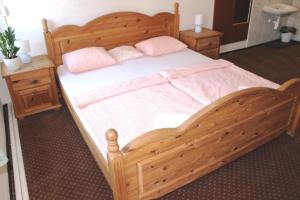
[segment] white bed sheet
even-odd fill
[[[101,153],[106,160],[107,147],[103,145],[103,141],[99,141],[99,137],[93,132],[92,128],[82,115],[75,103],[74,98],[75,97],[82,95],[90,91],[111,85],[117,84],[123,81],[129,80],[157,73],[161,71],[202,63],[212,60],[212,59],[188,49],[182,51],[158,57],[151,57],[147,56],[140,58],[126,61],[120,64],[105,68],[82,73],[75,74],[68,71],[63,65],[58,67],[58,75],[62,86],[66,94],[70,101],[72,108],[74,109],[86,131],[90,136]],[[131,141],[120,141],[124,137],[119,137],[119,143],[122,144],[126,144]],[[176,120],[174,127],[181,124],[183,121]],[[173,126],[169,124],[164,125],[158,124],[162,127]],[[185,115],[185,119],[189,117]],[[106,140],[104,136],[102,140]]]

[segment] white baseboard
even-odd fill
[[[224,53],[237,50],[240,49],[242,49],[247,47],[247,40],[242,41],[238,42],[237,42],[224,45],[221,45],[220,52],[220,53]]]
[[[9,124],[10,134],[11,148],[13,167],[15,188],[16,200],[29,200],[28,190],[27,185],[25,172],[22,153],[19,134],[17,118],[16,120],[11,103],[9,103],[8,106],[8,110]]]

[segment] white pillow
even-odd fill
[[[117,60],[118,63],[123,62],[127,60],[138,58],[144,56],[144,54],[135,48],[131,46],[121,46],[112,49],[108,51],[112,56],[113,57]]]

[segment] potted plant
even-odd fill
[[[291,40],[294,34],[296,34],[297,30],[295,27],[283,26],[283,28],[282,26],[280,30],[281,34],[281,41],[285,43],[289,43]]]
[[[21,64],[21,60],[17,55],[19,48],[15,46],[15,43],[16,39],[14,29],[13,29],[10,27],[8,27],[4,32],[0,33],[0,50],[2,53],[4,57],[4,59],[3,60],[6,66],[9,70],[14,71],[20,68]]]

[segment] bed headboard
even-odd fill
[[[69,25],[61,26],[52,31],[49,30],[46,18],[42,20],[43,27],[46,44],[49,57],[52,59],[56,66],[62,64],[62,55],[65,53],[86,47],[95,46],[100,46],[109,49],[122,45],[133,45],[143,40],[153,37],[165,35],[172,36],[178,39],[179,35],[179,4],[175,2],[175,10],[174,14],[165,12],[159,13],[153,16],[148,16],[140,13],[132,12],[121,12],[113,13],[99,17],[89,22],[83,26]]]

